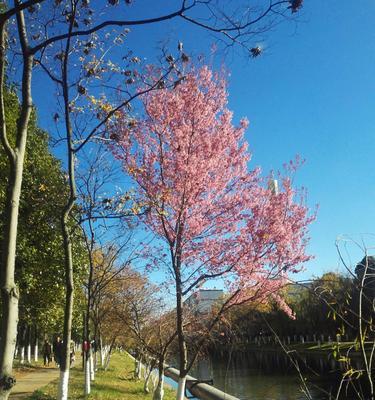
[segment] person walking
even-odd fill
[[[49,366],[52,356],[52,347],[47,338],[44,343],[42,351],[43,355],[44,362],[44,366]]]
[[[60,337],[58,335],[53,345],[53,350],[55,363],[57,367],[59,367],[61,363],[62,353],[62,342]]]

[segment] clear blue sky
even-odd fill
[[[336,237],[342,234],[374,233],[375,164],[373,158],[375,143],[375,2],[368,0],[355,1],[343,0],[305,0],[298,24],[286,22],[270,33],[262,43],[266,47],[263,56],[254,60],[245,58],[241,52],[229,55],[225,60],[225,64],[231,75],[229,86],[230,100],[229,107],[234,111],[236,118],[247,116],[250,121],[247,137],[253,153],[253,165],[261,165],[264,170],[276,169],[299,153],[307,161],[299,173],[297,182],[308,188],[308,201],[311,206],[319,204],[318,220],[311,226],[311,243],[308,251],[316,256],[315,260],[309,263],[307,272],[301,275],[301,279],[339,267],[338,258],[334,244]],[[167,22],[154,26],[135,29],[129,34],[128,45],[149,62],[154,62],[158,54],[158,41],[167,40],[174,50],[178,39],[183,40],[186,52],[207,53],[213,40],[208,34],[185,23]],[[129,7],[129,13],[136,17],[140,10],[145,10],[151,16],[157,14],[156,2],[149,1],[150,7]],[[49,110],[41,108],[41,121],[51,121]],[[38,95],[34,89],[35,102],[39,103]],[[352,256],[355,262],[360,255],[356,253]]]

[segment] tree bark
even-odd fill
[[[187,350],[185,337],[183,329],[183,310],[182,287],[182,283],[181,278],[179,261],[177,259],[177,265],[175,269],[176,279],[176,309],[177,331],[179,354],[179,361],[180,365],[179,368],[180,372],[177,391],[176,400],[183,400],[184,398],[186,380],[187,370]]]
[[[104,370],[106,371],[108,369],[113,348],[114,347],[116,338],[113,338],[110,345],[105,345],[104,347],[105,351],[104,356]]]
[[[134,377],[135,379],[139,380],[140,378],[140,362],[137,357],[136,359],[135,357],[134,363],[135,361]]]
[[[144,391],[146,394],[150,393],[149,386],[149,382],[151,377],[152,371],[151,365],[149,368],[145,368],[145,374],[144,387]]]
[[[100,357],[101,367],[105,366],[104,365],[104,353],[102,337],[103,336],[99,335],[99,341]]]
[[[107,352],[105,359],[104,369],[106,372],[109,366],[110,361],[112,352],[112,346],[107,350],[106,354]]]
[[[72,246],[69,228],[68,225],[68,221],[71,208],[69,203],[64,212],[62,219],[62,228],[64,244],[65,262],[65,268],[66,292],[64,316],[64,323],[63,342],[62,357],[60,367],[60,378],[58,396],[58,400],[67,400],[68,392],[69,373],[70,365],[70,350],[71,334],[73,310],[74,293],[73,270],[73,263]]]
[[[158,363],[158,383],[153,395],[153,400],[163,400],[164,394],[164,357],[160,357]]]

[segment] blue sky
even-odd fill
[[[374,233],[375,164],[372,156],[375,145],[375,32],[374,24],[375,3],[371,1],[305,0],[298,22],[286,22],[267,34],[260,42],[265,48],[264,55],[256,59],[245,58],[242,52],[231,53],[223,60],[220,53],[214,57],[216,66],[224,63],[231,74],[229,82],[229,107],[234,111],[236,120],[245,115],[251,122],[246,136],[253,154],[252,166],[259,165],[266,171],[279,168],[297,154],[306,159],[306,165],[298,172],[297,183],[308,188],[308,203],[312,208],[316,203],[320,206],[316,222],[311,227],[309,252],[316,256],[300,278],[306,278],[339,267],[339,262],[334,243],[337,236],[347,234],[357,237],[362,233]],[[208,34],[185,23],[175,21],[132,30],[128,38],[128,45],[139,55],[147,58],[147,62],[154,62],[159,54],[160,41],[167,43],[175,50],[178,39],[184,42],[185,50],[193,54],[208,53],[213,40]],[[48,129],[47,121],[51,121],[50,110],[42,106],[40,112],[42,125]],[[158,13],[154,2],[149,1],[150,7],[140,8],[151,16]],[[140,10],[136,5],[128,11],[130,16],[137,17]],[[41,104],[40,91],[34,89],[34,100]],[[361,254],[354,251],[352,262],[359,261]],[[369,246],[372,239],[367,237]]]
[[[367,1],[355,2],[347,1],[306,1],[299,26],[284,25],[278,34],[269,37],[270,48],[263,58],[247,64],[242,63],[231,64],[232,74],[230,90],[232,107],[237,114],[246,114],[252,123],[248,132],[248,138],[254,153],[253,161],[267,168],[275,168],[298,152],[307,162],[298,175],[298,181],[309,189],[309,204],[319,204],[318,218],[311,228],[311,239],[310,252],[316,256],[305,275],[318,274],[325,270],[336,268],[339,264],[334,242],[338,235],[348,234],[357,238],[360,233],[373,233],[375,178],[372,150],[375,144],[375,86],[374,77],[375,57],[374,2]],[[353,255],[354,262],[359,260]]]

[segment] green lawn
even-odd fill
[[[134,380],[133,377],[134,363],[126,354],[115,353],[111,359],[110,366],[107,371],[102,370],[98,370],[95,377],[95,382],[92,382],[91,393],[86,399],[109,400],[133,400],[152,399],[152,393],[146,395],[143,391],[143,382]],[[80,362],[77,362],[77,366],[72,368],[69,389],[69,399],[73,400],[86,398],[83,394],[84,388],[84,378]],[[35,392],[28,400],[55,400],[57,392],[57,381]],[[165,387],[165,400],[173,400],[176,396],[172,388]],[[152,389],[152,383],[148,386]]]

